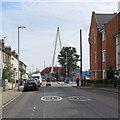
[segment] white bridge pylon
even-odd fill
[[[59,39],[60,49],[62,49],[62,45],[60,35],[59,31],[59,27],[57,27],[57,31],[55,44],[53,57],[52,64],[51,73],[53,73],[53,69],[55,60],[55,56],[57,44],[58,39]]]

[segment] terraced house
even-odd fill
[[[15,50],[12,51],[10,46],[6,46],[4,45],[4,41],[2,40],[0,40],[1,45],[0,50],[0,62],[1,60],[0,65],[0,81],[2,81],[2,72],[4,68],[6,65],[10,65],[11,67],[12,72],[13,70],[13,77],[12,75],[13,83],[14,83],[13,86],[14,88],[16,86],[16,82],[18,78],[18,56],[16,52],[15,51]],[[22,75],[21,78],[21,79],[25,79],[26,77],[26,68],[27,66],[21,61],[19,61],[20,68],[19,71],[20,75]],[[23,72],[24,70],[24,74]],[[21,73],[22,71],[22,74]]]
[[[120,58],[120,54],[118,48],[118,44],[120,44],[120,38],[119,36],[120,26],[118,21],[120,21],[120,13],[107,14],[95,13],[94,11],[92,12],[91,23],[89,33],[89,37],[90,55],[90,78],[93,79],[104,79],[107,77],[107,73],[106,70],[108,70],[110,66],[111,66],[113,70],[119,70],[120,68],[119,64]]]

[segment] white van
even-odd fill
[[[40,73],[36,73],[38,74],[32,74],[32,78],[35,79],[36,79],[37,83],[38,81],[39,86],[42,85],[42,78]]]

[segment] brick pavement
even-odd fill
[[[15,88],[11,90],[7,90],[2,92],[2,106],[6,105],[8,103],[12,100],[14,99],[21,94],[22,94],[22,91],[23,87],[21,85],[20,90],[19,92],[17,88]]]

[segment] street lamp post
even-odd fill
[[[20,91],[19,86],[19,53],[20,55],[19,48],[19,29],[22,28],[27,28],[24,26],[19,26],[18,29],[18,91]]]
[[[67,63],[68,65],[67,56],[67,51],[66,54],[66,82],[68,78],[68,72]]]
[[[0,53],[1,57],[0,70],[0,87],[2,87],[2,75],[3,63],[2,50],[2,39],[0,42],[0,47],[1,53],[0,51],[1,55]]]

